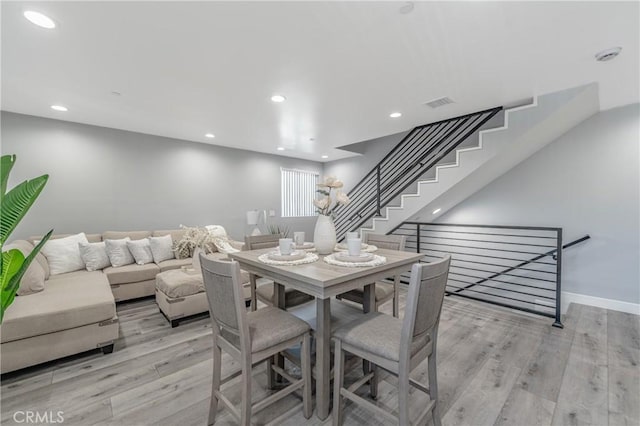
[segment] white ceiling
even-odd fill
[[[406,130],[421,124],[527,98],[531,96],[596,81],[600,83],[602,110],[639,101],[639,2],[568,2],[520,3],[478,2],[416,3],[412,14],[399,14],[403,2],[45,2],[2,2],[2,109],[15,112],[320,161],[324,153],[332,160],[354,155],[334,148]],[[36,27],[23,18],[22,13],[28,9],[44,12],[59,24],[53,31]],[[593,57],[598,50],[622,45],[622,54],[614,61],[599,64]],[[445,94],[457,103],[433,110],[422,103]],[[269,98],[274,92],[287,96],[287,102],[275,105]],[[70,111],[61,114],[48,108],[53,104],[66,105]],[[403,117],[391,120],[388,114],[400,110]],[[217,135],[212,141],[203,137],[208,131]]]

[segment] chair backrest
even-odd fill
[[[203,281],[209,305],[211,317],[215,333],[219,331],[226,331],[238,337],[243,341],[242,336],[248,336],[248,329],[244,297],[240,277],[240,267],[236,261],[225,259],[217,260],[201,254],[200,259]]]
[[[396,250],[400,251],[404,251],[406,240],[406,236],[402,235],[395,235],[373,234],[365,233],[363,237],[363,243],[370,244],[382,249]]]
[[[403,351],[408,352],[414,340],[424,337],[428,334],[434,333],[430,336],[434,340],[441,313],[449,271],[451,256],[447,255],[441,260],[432,263],[422,264],[413,264],[407,298],[407,302],[403,324],[401,340],[401,356]]]
[[[279,234],[268,234],[266,235],[245,236],[245,241],[244,250],[255,250],[259,249],[277,247],[279,244],[279,239],[283,237]]]

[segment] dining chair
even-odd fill
[[[274,297],[275,285],[272,280],[257,287],[257,278],[260,278],[254,274],[250,274],[251,298],[251,310],[254,311],[257,309],[257,299],[270,306],[274,306]],[[278,246],[281,235],[277,234],[270,234],[266,235],[245,236],[245,241],[244,250],[254,250],[266,248],[274,248]],[[313,297],[294,289],[290,289],[285,288],[285,310],[313,300]]]
[[[395,276],[393,283],[385,281],[379,281],[375,283],[375,310],[377,311],[379,306],[393,299],[393,307],[392,312],[394,317],[398,317],[399,295],[399,286],[400,276]],[[406,236],[400,235],[364,234],[363,239],[363,243],[373,245],[379,248],[393,250],[404,251],[406,240]],[[364,306],[364,293],[363,289],[355,289],[335,296],[338,299],[344,299]]]
[[[412,424],[422,424],[430,412],[435,426],[439,426],[441,422],[438,410],[438,394],[436,360],[437,333],[448,275],[451,257],[447,256],[441,260],[427,264],[414,264],[412,268],[404,320],[387,315],[372,312],[336,330],[333,336],[335,347],[333,425],[341,425],[343,420],[343,398],[347,398],[373,411],[380,417],[403,426],[411,424],[409,416],[409,387],[412,386],[429,395],[429,402]],[[377,394],[377,377],[379,367],[398,377],[398,418],[355,393],[356,390],[368,382],[372,396]],[[370,372],[347,388],[343,387],[345,354],[348,352],[370,362],[373,366]],[[411,379],[409,373],[428,357],[428,386]]]
[[[304,417],[310,419],[312,412],[310,350],[310,325],[285,311],[273,307],[269,307],[253,312],[247,312],[240,281],[240,269],[237,261],[227,260],[217,260],[200,255],[203,280],[211,314],[213,335],[213,370],[212,389],[208,425],[214,425],[219,402],[225,406],[241,425],[249,425],[252,413],[263,409],[298,389],[302,390]],[[251,400],[252,367],[266,361],[269,372],[273,369],[290,383],[287,387],[253,404]],[[294,378],[281,368],[272,364],[272,357],[288,348],[301,344],[301,379]],[[238,376],[241,375],[241,402],[239,411],[221,391],[221,385]],[[221,377],[223,349],[241,365],[241,369],[223,379]]]

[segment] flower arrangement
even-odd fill
[[[174,252],[182,258],[190,257],[193,255],[195,248],[201,248],[206,254],[215,251],[215,242],[218,237],[213,236],[206,228],[196,227],[189,227],[182,225],[179,226],[186,231],[183,237],[180,241],[174,242],[174,246],[173,248]]]
[[[315,185],[319,188],[315,191],[322,196],[318,199],[315,199],[313,202],[317,210],[315,211],[319,214],[327,216],[331,216],[338,205],[347,205],[351,202],[346,193],[345,193],[340,189],[344,186],[342,181],[333,176],[329,176],[322,182]],[[335,190],[335,198],[331,197],[332,190]]]

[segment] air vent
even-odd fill
[[[436,108],[441,107],[448,104],[454,103],[454,102],[451,98],[447,97],[443,97],[435,99],[425,102],[425,106],[426,105],[432,108]]]

